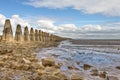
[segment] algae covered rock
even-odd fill
[[[52,58],[43,58],[42,61],[42,65],[45,66],[55,66],[55,60]]]
[[[84,64],[83,66],[84,70],[89,70],[92,66],[88,64]]]
[[[108,73],[105,72],[100,72],[99,77],[102,78],[106,78],[106,74]]]
[[[98,76],[99,75],[99,71],[96,69],[95,69],[91,71],[93,73],[90,75],[94,76]]]

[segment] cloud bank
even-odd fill
[[[57,8],[58,9],[70,8],[81,11],[87,14],[94,14],[98,13],[109,16],[120,16],[120,0],[28,0],[28,2],[24,2],[24,4],[30,5],[37,8],[42,7],[50,8],[55,9]]]
[[[39,18],[35,20],[34,19],[28,20],[19,16],[20,15],[13,15],[9,18],[11,21],[12,27],[14,32],[15,32],[16,26],[17,24],[21,24],[22,28],[22,31],[24,27],[27,26],[28,26],[30,30],[31,27],[38,29],[40,29],[47,32],[61,36],[66,37],[78,39],[120,39],[120,29],[119,25],[120,27],[120,22],[108,23],[104,25],[95,25],[89,24],[81,26],[77,26],[74,24],[62,24],[58,25],[54,24],[57,22],[55,20],[47,19],[48,18],[44,19],[39,19]],[[0,33],[2,34],[4,23],[5,19],[9,19],[5,16],[6,15],[0,14]]]

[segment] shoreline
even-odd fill
[[[50,78],[54,80],[61,80],[60,77],[61,75],[64,78],[66,78],[64,74],[60,71],[59,66],[60,65],[56,64],[53,66],[42,66],[44,65],[40,63],[42,62],[37,59],[37,54],[40,50],[41,48],[45,48],[59,46],[57,45],[61,42],[51,42],[44,44],[40,44],[36,43],[36,45],[29,44],[28,46],[28,43],[24,44],[10,44],[12,43],[8,44],[4,43],[0,44],[0,80],[44,80],[44,78]],[[51,72],[55,73],[54,74],[54,75],[46,71],[47,70],[55,70]],[[47,75],[45,74],[49,74],[49,76]]]
[[[72,42],[64,41],[64,42],[60,42],[62,43],[57,47],[53,48],[49,48],[43,49],[44,50],[39,53],[39,58],[41,59],[43,57],[52,57],[56,59],[56,62],[59,62],[63,64],[61,68],[65,74],[69,77],[69,80],[73,80],[71,78],[74,76],[76,76],[76,78],[80,77],[84,80],[105,80],[107,76],[110,80],[119,80],[120,78],[119,76],[120,72],[119,73],[120,58],[119,54],[110,53],[104,52],[100,50],[101,51],[96,51],[96,48],[88,49],[87,48],[87,47],[83,49],[81,49],[78,45],[76,48],[76,45],[71,43]],[[105,47],[104,51],[106,49]]]

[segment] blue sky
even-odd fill
[[[11,24],[15,24],[13,26],[20,23],[21,23],[21,26],[23,21],[24,27],[26,23],[26,25],[32,27],[53,33],[57,34],[61,36],[69,37],[74,38],[87,38],[85,37],[92,38],[111,38],[110,36],[112,35],[115,37],[111,37],[114,38],[120,38],[120,37],[116,35],[119,35],[120,19],[120,7],[119,5],[120,1],[118,0],[105,0],[107,1],[101,0],[77,0],[62,0],[64,1],[56,0],[7,0],[9,1],[4,0],[0,0],[0,14],[2,15],[1,19],[4,19],[9,18],[14,22]],[[3,21],[1,21],[1,25],[3,25]],[[17,21],[13,21],[14,20],[19,20]],[[5,18],[2,17],[4,16]],[[103,34],[105,33],[106,35]],[[78,34],[80,35],[75,35]]]

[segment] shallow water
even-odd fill
[[[86,71],[83,68],[83,64],[88,64],[93,66],[92,69],[98,69],[100,71],[106,71],[108,74],[109,75],[115,76],[119,78],[119,80],[120,80],[120,70],[119,70],[114,67],[119,66],[120,66],[120,54],[108,53],[101,51],[99,51],[99,52],[94,49],[95,50],[91,49],[84,48],[83,50],[80,46],[81,45],[77,45],[70,43],[72,42],[67,41],[63,41],[63,43],[62,41],[58,47],[44,48],[38,53],[37,57],[40,59],[46,57],[53,57],[56,61],[56,63],[61,63],[64,65],[61,68],[62,71],[66,73],[67,77],[69,74],[69,76],[76,73],[76,74],[80,74],[81,76],[81,72],[82,73],[86,80],[104,80],[106,79],[102,79],[98,77],[91,76],[90,74],[90,70]],[[77,70],[70,70],[69,71],[68,66],[73,66],[77,68]],[[77,64],[77,62],[80,62],[80,64]],[[98,50],[98,48],[96,49]]]

